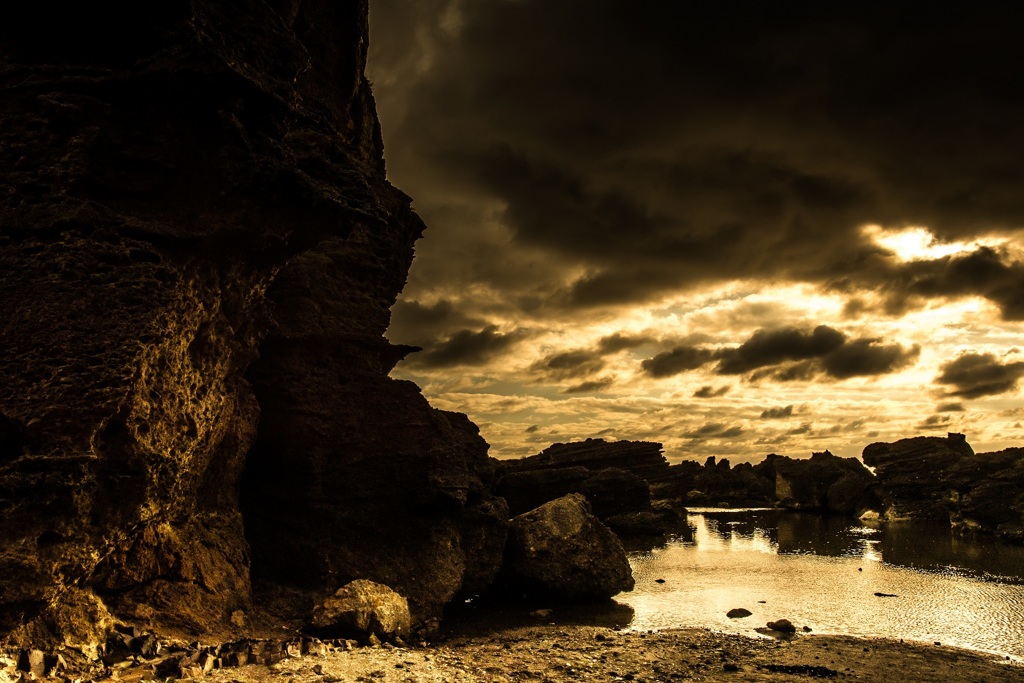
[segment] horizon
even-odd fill
[[[822,450],[857,459],[869,443],[963,432],[977,453],[1021,445],[1024,311],[1024,110],[1016,68],[1024,59],[1013,14],[981,6],[920,16],[905,6],[843,8],[817,5],[625,6],[612,2],[562,3],[371,0],[369,66],[385,143],[389,180],[409,195],[426,225],[406,287],[392,311],[391,342],[423,347],[398,365],[391,376],[416,381],[434,407],[469,414],[499,459],[531,455],[556,442],[594,439],[660,441],[669,460],[755,462],[772,452],[801,458]]]

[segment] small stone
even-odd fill
[[[728,611],[726,616],[731,619],[744,618],[752,615],[752,612],[744,608],[735,608]]]
[[[723,670],[727,672],[735,672],[740,670],[740,667],[736,664],[731,662],[727,662],[723,664]]]
[[[381,641],[375,633],[371,633],[368,638],[368,643],[370,647],[380,647]]]
[[[795,633],[796,629],[794,625],[787,619],[779,619],[779,620],[768,622],[767,627],[772,630],[784,633]]]
[[[538,609],[533,611],[529,613],[529,617],[530,616],[537,619],[544,619],[549,618],[553,614],[553,610],[544,608],[546,609]]]
[[[802,628],[803,632],[808,632],[808,633],[812,631],[812,628],[808,626],[804,625]]]
[[[659,579],[655,579],[655,583],[662,584],[663,584],[667,581],[666,580],[662,578],[657,578]]]

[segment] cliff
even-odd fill
[[[386,377],[405,352],[382,338],[423,228],[404,195],[386,182],[379,128],[365,71],[367,26],[366,0],[170,1],[124,7],[17,2],[0,10],[0,175],[0,321],[0,633],[13,641],[94,647],[115,619],[172,632],[217,633],[257,621],[305,617],[316,602],[353,578],[371,578],[405,593],[419,623],[434,618],[455,595],[474,593],[497,573],[507,520],[503,501],[487,495],[493,466],[475,426],[463,416],[432,409],[414,385]]]

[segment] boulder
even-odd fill
[[[728,611],[726,616],[731,619],[744,618],[752,615],[752,612],[744,608],[735,608]]]
[[[516,517],[511,522],[502,575],[506,590],[570,601],[606,598],[633,588],[634,582],[625,551],[619,539],[592,514],[585,497],[579,494],[570,494]]]
[[[366,643],[373,636],[386,642],[408,637],[411,626],[411,618],[407,600],[389,587],[372,581],[360,579],[351,582],[342,587],[314,610],[310,623],[310,631],[318,635],[333,638],[351,638]]]

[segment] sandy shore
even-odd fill
[[[664,682],[679,681],[805,681],[821,679],[907,683],[911,681],[1001,683],[1024,682],[1024,666],[999,657],[954,648],[886,640],[804,634],[785,639],[755,638],[694,629],[640,633],[600,627],[555,625],[517,628],[483,636],[454,638],[432,646],[412,648],[363,648],[318,656],[287,659],[271,666],[249,666],[212,672],[207,678],[220,683],[337,683],[353,681],[391,683],[465,681],[530,681],[543,682],[598,681]]]

